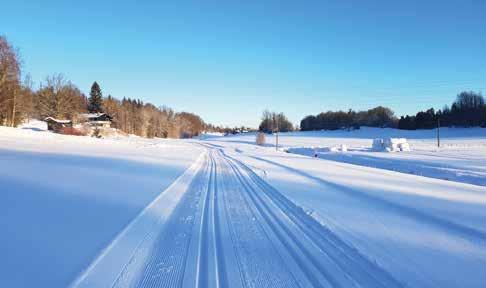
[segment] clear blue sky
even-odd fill
[[[94,80],[100,83],[104,94],[120,98],[126,96],[199,114],[208,122],[216,124],[257,126],[262,109],[284,111],[295,124],[304,116],[332,109],[366,109],[380,104],[391,107],[399,115],[431,107],[439,108],[450,103],[461,90],[486,91],[486,1],[345,1],[154,1],[19,1],[2,1],[0,17],[0,31],[21,51],[24,71],[30,73],[36,85],[48,75],[61,72],[87,94]]]

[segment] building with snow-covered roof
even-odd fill
[[[53,117],[47,117],[43,120],[47,123],[47,126],[48,130],[56,132],[60,132],[62,129],[63,128],[68,127],[72,127],[73,125],[72,121],[70,120],[61,119],[57,119]]]

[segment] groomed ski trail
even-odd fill
[[[391,275],[344,242],[330,230],[320,224],[262,179],[243,163],[226,155],[222,150],[205,145],[207,151],[203,164],[167,221],[159,229],[150,245],[142,245],[138,250],[120,273],[112,287],[216,287],[403,287]],[[137,257],[137,253],[147,256]]]

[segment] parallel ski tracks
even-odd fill
[[[344,281],[344,287],[357,286],[384,287],[401,287],[402,285],[383,269],[364,257],[354,248],[349,246],[328,229],[306,214],[304,210],[287,199],[244,164],[236,159],[226,156],[240,180],[244,184],[253,200],[255,206],[260,206],[262,210],[267,209],[269,215],[273,216],[275,221],[297,245],[306,256],[307,260],[312,263],[333,287],[340,287]],[[316,260],[315,255],[308,252],[304,243],[308,241],[322,253]],[[294,234],[287,228],[294,225],[299,233]],[[323,265],[319,263],[323,258],[329,258]],[[320,287],[319,283],[314,283],[314,287]],[[346,277],[337,281],[340,275]],[[290,221],[290,225],[283,219]],[[329,267],[331,271],[326,271]]]
[[[196,277],[197,281],[196,287],[202,288],[207,287],[227,287],[223,251],[221,247],[221,238],[219,230],[218,203],[219,196],[217,182],[217,166],[213,155],[213,151],[209,151],[210,172],[208,186],[203,204],[202,218],[199,232],[200,238],[198,250]]]
[[[256,174],[245,164],[224,154],[220,149],[208,148],[205,166],[196,175],[189,189],[184,196],[168,222],[162,227],[158,237],[151,249],[149,258],[134,281],[123,281],[113,286],[150,288],[157,287],[195,287],[200,288],[249,287],[399,287],[403,286],[384,270],[338,238],[333,232],[323,226],[286,198]]]
[[[188,258],[191,241],[193,241],[194,235],[193,230],[194,224],[197,220],[197,213],[202,191],[204,191],[204,182],[193,181],[187,193],[182,199],[167,224],[165,224],[152,248],[151,255],[139,276],[129,285],[114,285],[124,287],[141,287],[145,288],[166,287],[182,287],[185,276],[186,267],[188,263]],[[206,161],[206,165],[199,172],[195,177],[197,178],[204,177],[210,168],[210,162]]]

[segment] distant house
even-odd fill
[[[72,127],[73,125],[72,121],[70,120],[65,120],[57,119],[52,117],[48,117],[43,121],[47,122],[47,124],[48,130],[56,132],[61,132],[62,128],[67,127]]]
[[[112,117],[105,113],[88,113],[84,114],[80,114],[78,119],[82,122],[87,122],[90,126],[95,127],[102,127],[107,128],[111,127]]]

